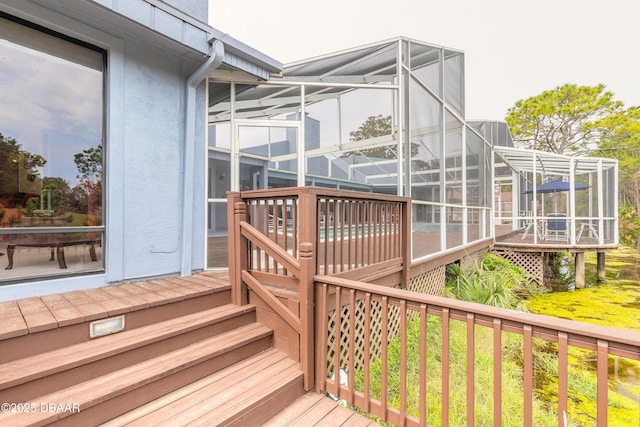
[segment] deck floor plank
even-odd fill
[[[264,423],[262,427],[288,427],[294,424],[296,420],[320,402],[323,398],[323,396],[317,393],[306,393],[295,401],[284,410]]]
[[[287,427],[291,426],[308,427],[340,427],[338,426],[351,427],[378,426],[380,425],[361,415],[356,413],[325,396],[311,392],[300,397],[285,409],[264,423],[261,427]]]
[[[157,306],[166,306],[180,294],[184,314],[192,311],[184,300],[191,297],[205,296],[216,301],[215,293],[230,291],[230,283],[227,271],[198,273],[188,277],[174,277],[155,280],[162,281],[163,286],[155,285],[154,290],[162,289],[166,292],[164,296],[140,286],[140,282],[109,285],[101,287],[1,302],[0,307],[0,351],[6,356],[8,352],[10,357],[1,357],[2,361],[14,359],[11,349],[26,345],[35,350],[37,346],[29,345],[35,341],[31,338],[35,333],[50,332],[50,338],[64,327],[68,332],[82,323],[123,314],[132,314],[139,321],[130,325],[140,325],[138,312]],[[204,309],[221,304],[203,305],[201,301],[194,299],[195,305]],[[49,349],[56,349],[55,339],[44,340]],[[88,336],[75,334],[73,341],[78,342],[86,340]],[[161,315],[163,319],[174,317],[166,309]],[[22,340],[18,343],[9,343],[11,339]],[[25,355],[32,354],[30,350],[25,350]],[[61,336],[67,332],[60,332]]]
[[[253,408],[264,408],[264,402],[269,402],[286,393],[292,388],[300,390],[293,396],[288,398],[292,400],[302,392],[303,375],[297,362],[287,358],[287,362],[282,362],[276,367],[263,375],[254,374],[241,386],[236,388],[236,395],[231,399],[227,400],[225,404],[204,412],[193,422],[187,425],[207,427],[219,423],[233,425],[238,424],[240,420],[244,420],[244,413]]]
[[[32,333],[57,328],[58,324],[55,318],[43,301],[37,297],[32,297],[30,298],[22,299],[17,301],[20,310],[30,333]]]
[[[49,309],[58,322],[59,327],[62,327],[84,322],[84,315],[62,294],[54,294],[41,297],[41,299]]]

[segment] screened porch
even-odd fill
[[[496,184],[494,189],[496,233],[509,236],[505,240],[512,244],[557,245],[566,247],[583,246],[598,248],[618,245],[617,190],[617,160],[592,157],[576,157],[510,147],[495,147],[496,159]]]
[[[272,75],[268,81],[257,81],[239,72],[218,72],[211,75],[209,84],[208,205],[209,266],[226,266],[224,257],[212,258],[212,253],[227,238],[226,192],[301,186],[314,186],[412,197],[412,259],[421,260],[493,237],[492,210],[492,145],[465,120],[464,83],[464,54],[460,51],[405,38],[396,38],[285,65],[282,75]]]

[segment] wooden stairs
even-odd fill
[[[68,425],[79,426],[188,426],[371,426],[377,424],[323,396],[303,391],[303,375],[298,362],[291,357],[290,345],[275,345],[284,339],[258,321],[260,309],[250,305],[240,307],[231,304],[230,282],[226,272],[207,272],[187,277],[161,279],[64,293],[0,303],[0,426]],[[124,330],[90,339],[90,323],[124,316]]]
[[[0,382],[0,403],[4,403],[0,417],[0,425],[101,425],[208,425],[260,425],[303,395],[303,377],[298,363],[273,347],[273,331],[256,322],[256,309],[251,305],[239,307],[231,304],[229,280],[211,272],[184,278],[165,279],[0,303]],[[126,327],[120,332],[91,339],[89,335],[89,322],[124,315]]]

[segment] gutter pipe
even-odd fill
[[[197,87],[210,73],[221,65],[225,54],[224,45],[221,41],[217,40],[212,43],[207,61],[203,64],[186,81],[185,126],[185,139],[184,166],[182,202],[181,268],[181,276],[189,276],[192,272],[193,219],[194,184],[195,172],[195,126],[196,92]]]

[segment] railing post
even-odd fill
[[[310,242],[304,242],[300,244],[300,310],[301,330],[300,345],[301,363],[304,376],[304,389],[308,391],[314,387],[315,371],[314,373],[315,361],[315,347],[314,304],[315,296],[313,279],[315,268],[315,252],[313,246]]]
[[[247,258],[248,254],[247,245],[247,240],[241,236],[240,227],[240,221],[247,221],[247,214],[246,203],[242,201],[241,196],[239,192],[227,192],[227,199],[228,221],[231,221],[228,225],[228,265],[231,284],[231,299],[233,304],[240,305],[246,304],[247,300],[245,293],[244,294],[241,275],[243,270],[247,268]]]
[[[316,252],[317,244],[316,237],[317,215],[318,217],[316,195],[302,188],[298,198],[299,218],[299,233],[300,281],[300,314],[302,329],[300,340],[301,352],[301,362],[304,375],[304,390],[310,390],[314,387],[315,373],[315,313],[314,309],[315,305],[314,277],[316,273]]]
[[[227,192],[227,241],[228,269],[232,290],[234,287],[239,275],[235,272],[238,271],[238,266],[236,265],[235,250],[236,241],[239,239],[239,235],[236,229],[236,224],[234,211],[236,202],[241,201],[241,197],[239,192]]]
[[[401,219],[402,223],[401,228],[402,232],[401,241],[402,246],[401,248],[403,260],[403,268],[401,276],[401,288],[408,289],[410,284],[409,274],[411,263],[411,252],[412,226],[411,211],[412,209],[411,200],[409,200],[401,203],[402,211],[402,215]]]

